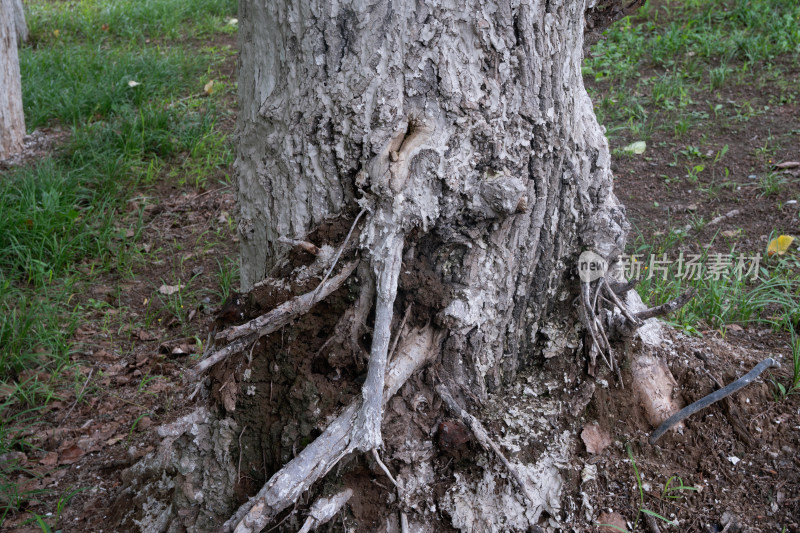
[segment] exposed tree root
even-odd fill
[[[362,388],[363,401],[354,432],[354,439],[358,444],[359,450],[366,451],[382,447],[382,438],[380,429],[382,420],[382,400],[393,316],[393,311],[402,259],[403,238],[399,234],[388,237],[381,251],[372,258],[376,282],[376,296],[375,321],[367,376]]]
[[[388,468],[381,459],[377,449],[373,448],[372,453],[374,459],[382,470],[390,480],[396,488],[400,488],[399,484],[391,473]]]
[[[611,345],[611,339],[630,337],[647,319],[664,315],[679,310],[697,293],[693,290],[687,291],[679,297],[667,303],[632,314],[626,304],[621,301],[620,297],[624,297],[626,293],[634,288],[638,280],[622,283],[601,277],[597,281],[581,282],[581,291],[579,297],[578,315],[589,337],[588,353],[590,360],[590,369],[594,368],[597,354],[599,354],[611,371],[615,371],[619,376],[620,370]]]
[[[326,498],[322,498],[318,500],[311,506],[308,517],[304,524],[298,533],[308,533],[314,529],[325,523],[335,516],[353,495],[353,491],[350,487],[336,494]]]
[[[440,384],[435,387],[437,392],[449,409],[467,425],[475,436],[480,445],[487,451],[493,452],[504,466],[508,470],[518,487],[533,505],[538,507],[540,500],[537,496],[535,491],[526,478],[525,474],[519,471],[518,467],[507,459],[500,448],[491,438],[479,420],[459,406],[447,388],[444,384]]]
[[[252,533],[261,531],[277,514],[291,505],[316,481],[328,473],[344,456],[353,451],[365,449],[363,443],[358,441],[354,429],[363,401],[360,397],[354,401],[333,421],[319,437],[305,448],[291,461],[271,477],[259,493],[242,506],[223,526],[223,532]],[[443,334],[430,325],[413,330],[404,336],[394,360],[389,366],[385,379],[385,388],[382,395],[382,404],[391,398],[413,373],[438,355]]]
[[[258,339],[275,331],[288,324],[297,317],[306,313],[317,303],[336,291],[352,273],[358,265],[358,261],[354,261],[346,265],[340,273],[313,291],[297,297],[281,305],[267,313],[239,326],[234,326],[217,334],[215,340],[226,340],[231,343],[212,353],[197,364],[187,376],[188,380],[195,380],[206,370],[231,355],[242,351]]]
[[[696,291],[693,289],[686,292],[677,298],[664,304],[643,311],[636,314],[636,317],[640,320],[645,320],[651,318],[663,316],[670,313],[678,310],[684,306],[692,298],[696,295]]]

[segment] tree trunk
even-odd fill
[[[18,27],[17,22],[18,0],[0,0],[0,159],[6,158],[22,150],[25,133],[25,125],[23,112],[19,62],[17,44]]]
[[[512,377],[542,339],[543,325],[572,289],[567,280],[582,248],[592,248],[610,260],[623,250],[626,221],[613,192],[607,144],[581,80],[583,1],[509,3],[480,0],[459,0],[446,9],[429,2],[350,2],[342,6],[329,2],[242,2],[242,22],[238,176],[243,289],[263,279],[287,249],[280,237],[301,238],[333,216],[353,217],[361,205],[368,206],[373,220],[385,211],[405,239],[404,249],[427,257],[448,295],[437,317],[452,332],[445,349],[444,367],[480,398]],[[374,258],[380,237],[373,233],[384,221],[372,221],[362,233],[362,246]]]
[[[14,7],[14,18],[18,43],[23,42],[27,42],[28,38],[28,30],[24,10],[23,0],[12,0]]]
[[[565,467],[575,446],[574,426],[551,426],[571,394],[579,390],[578,413],[590,399],[595,384],[586,382],[578,306],[582,292],[575,270],[581,251],[591,249],[611,265],[623,250],[628,224],[612,189],[609,149],[581,80],[584,0],[538,1],[454,0],[445,4],[429,1],[241,0],[239,17],[241,54],[237,173],[243,290],[248,292],[240,317],[264,316],[216,335],[231,344],[213,353],[195,374],[210,368],[211,404],[224,407],[210,427],[233,427],[237,477],[228,487],[232,514],[223,530],[258,531],[276,522],[282,530],[297,531],[305,521],[295,512],[300,495],[325,496],[309,515],[308,529],[345,505],[357,531],[525,531],[539,523],[555,526],[570,518],[561,506]],[[213,511],[182,485],[188,474],[178,473],[170,503],[135,519],[142,524],[197,528],[199,507],[205,524],[228,519],[216,506]],[[180,470],[197,459],[194,450],[185,461],[175,447],[163,448],[156,471]],[[192,488],[205,484],[226,460],[217,450],[209,475],[192,468]],[[144,494],[160,477],[130,483],[126,494]],[[188,498],[195,506],[191,512],[178,513]],[[504,432],[499,446],[492,438],[501,425]]]

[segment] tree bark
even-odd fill
[[[23,0],[12,0],[14,7],[14,17],[18,43],[27,42],[29,34],[24,11]]]
[[[582,289],[574,270],[581,252],[590,248],[612,266],[623,249],[629,223],[612,190],[609,149],[581,79],[584,1],[490,0],[415,1],[241,0],[239,14],[241,55],[237,174],[242,286],[264,332],[272,309],[296,296],[309,299],[336,266],[329,253],[303,253],[331,246],[363,260],[349,282],[296,323],[250,343],[227,346],[213,353],[210,402],[222,407],[210,427],[236,428],[242,475],[230,483],[229,515],[205,508],[204,524],[216,521],[227,531],[251,532],[268,526],[297,531],[305,522],[291,508],[305,492],[325,503],[347,492],[350,510],[375,505],[375,477],[390,478],[380,495],[397,491],[378,518],[359,517],[360,531],[527,531],[546,517],[552,527],[569,518],[561,510],[564,475],[577,435],[565,426],[554,433],[543,413],[560,413],[563,402],[540,392],[561,387],[567,396],[582,386],[584,364],[576,306]],[[163,528],[200,527],[178,509],[191,495],[176,481],[170,503],[135,519],[137,524],[165,524]],[[465,439],[442,433],[448,411],[467,421],[488,455],[482,455]],[[391,369],[404,361],[431,361],[402,367],[417,373],[392,397],[399,385]],[[173,450],[158,465],[168,470],[198,459]],[[435,342],[425,343],[426,357],[415,359],[415,335],[436,329]],[[477,474],[461,467],[463,454],[472,455]],[[499,424],[504,427],[501,444],[490,441]],[[483,425],[470,409],[493,421]],[[224,463],[218,450],[212,471]],[[235,327],[216,336],[230,338]]]
[[[0,159],[6,158],[17,153],[22,150],[25,131],[18,52],[17,47],[19,26],[17,21],[21,4],[16,0],[0,0]]]
[[[287,248],[280,237],[299,238],[333,216],[352,216],[358,202],[372,210],[373,220],[362,233],[362,246],[372,257],[380,256],[378,231],[385,226],[400,230],[406,246],[429,258],[450,300],[437,313],[437,319],[451,331],[442,364],[461,384],[482,397],[512,377],[543,340],[543,325],[574,288],[567,281],[580,249],[590,247],[611,261],[622,251],[627,223],[612,190],[608,147],[581,80],[583,1],[521,2],[458,0],[443,8],[430,2],[306,2],[242,2],[238,179],[243,289],[263,279]]]

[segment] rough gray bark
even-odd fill
[[[363,247],[380,260],[380,240],[392,226],[404,237],[414,228],[427,235],[437,271],[451,291],[452,300],[437,318],[452,331],[445,350],[445,366],[462,385],[483,396],[511,377],[541,339],[540,328],[564,296],[565,277],[581,247],[592,248],[612,261],[624,242],[626,221],[612,190],[608,147],[583,85],[580,69],[584,3],[578,0],[558,2],[459,0],[445,8],[429,2],[242,2],[238,179],[243,289],[262,279],[286,249],[280,237],[299,238],[330,217],[354,212],[357,200],[374,215],[362,236]]]
[[[20,27],[17,21],[21,7],[19,0],[0,0],[0,159],[6,158],[22,150],[25,133],[25,125],[23,112],[19,60],[17,46],[17,37]]]
[[[14,18],[18,42],[27,42],[28,38],[28,29],[25,16],[23,1],[21,0],[12,0],[14,12]]]
[[[580,342],[575,300],[581,289],[574,270],[580,251],[591,248],[611,265],[622,251],[628,225],[612,189],[609,149],[581,80],[584,0],[453,0],[446,4],[425,0],[272,0],[241,0],[239,13],[241,56],[237,172],[243,291],[260,285],[288,286],[272,276],[287,269],[287,256],[299,242],[336,247],[343,243],[322,241],[337,220],[356,227],[361,264],[349,289],[360,291],[333,330],[336,342],[354,347],[352,364],[327,358],[338,372],[349,364],[360,373],[360,351],[370,353],[363,393],[343,411],[329,412],[314,389],[294,381],[288,398],[295,411],[275,416],[272,386],[295,371],[280,367],[284,337],[267,344],[261,359],[231,361],[216,386],[227,411],[242,422],[262,424],[244,443],[283,458],[281,465],[269,467],[262,489],[230,514],[223,530],[256,532],[276,520],[323,476],[337,477],[333,463],[349,461],[361,451],[382,449],[396,474],[396,509],[379,530],[437,531],[446,512],[451,527],[466,531],[527,531],[547,512],[550,528],[560,527],[563,474],[575,445],[575,433],[566,428],[551,436],[551,416],[563,411],[561,400],[543,398],[544,392],[579,385],[583,361],[565,360],[548,378],[530,370],[532,363],[576,356]],[[492,454],[475,459],[480,475],[455,474],[442,481],[432,463],[438,452],[431,439],[445,412],[433,389],[446,381],[452,409],[468,420],[463,404],[502,425],[505,432],[493,446],[486,430],[479,441],[503,459],[498,467]],[[403,314],[414,328],[433,327],[444,333],[430,370],[405,384],[398,397],[387,399],[390,337],[405,339]],[[311,425],[324,431],[299,453],[292,447],[299,437],[309,438]],[[286,420],[305,408],[303,404],[313,422]],[[550,435],[546,449],[528,452],[543,435]],[[443,496],[434,498],[432,485],[450,483]],[[234,401],[232,390],[242,387],[249,391]],[[324,273],[319,257],[308,269]],[[306,357],[319,358],[327,342]],[[401,344],[394,359],[408,357]],[[510,467],[517,485],[505,482]],[[370,341],[367,351],[358,344],[365,336]],[[179,520],[173,507],[170,528]]]

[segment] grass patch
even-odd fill
[[[48,0],[33,0],[26,3],[29,15],[28,23],[32,42],[36,45],[51,45],[62,41],[79,40],[83,42],[95,42],[113,39],[143,41],[147,39],[169,39],[201,38],[213,33],[235,33],[237,27],[230,23],[230,19],[236,16],[237,4],[235,0],[196,0],[189,2],[178,0],[82,0],[66,5]]]
[[[605,31],[605,38],[594,45],[583,66],[584,76],[594,80],[595,89],[589,88],[600,122],[606,124],[610,138],[625,137],[620,142],[637,138],[648,139],[655,128],[668,128],[678,137],[709,120],[709,114],[691,105],[704,100],[703,95],[730,85],[758,85],[763,75],[775,69],[775,62],[782,56],[790,56],[795,62],[800,54],[800,4],[794,0],[702,0],[668,1],[655,8],[648,0],[636,17],[627,17]],[[717,119],[723,111],[723,118],[750,119],[736,105],[725,102],[714,113]],[[795,99],[795,92],[787,88],[785,99]]]
[[[32,41],[20,51],[25,119],[30,130],[49,125],[71,129],[71,139],[57,154],[24,167],[4,172],[0,184],[0,427],[0,453],[37,453],[25,436],[31,427],[41,422],[41,410],[61,394],[69,394],[73,378],[81,375],[71,358],[73,337],[80,322],[93,311],[91,299],[85,306],[75,297],[89,288],[99,273],[127,274],[133,261],[142,260],[134,246],[142,231],[141,213],[129,213],[128,199],[163,178],[179,185],[204,187],[232,162],[232,150],[226,134],[219,129],[218,96],[225,94],[226,84],[217,80],[212,97],[202,93],[216,66],[230,55],[227,48],[193,46],[188,39],[237,31],[228,21],[237,11],[233,0],[204,0],[188,3],[171,0],[119,1],[84,0],[75,2],[32,1],[27,4]],[[0,464],[0,527],[10,513],[20,512],[41,495],[15,482],[24,469],[19,462],[10,461]],[[229,284],[234,276],[227,264],[220,276]],[[61,498],[52,516],[57,517],[70,495]],[[53,522],[32,513],[34,523]]]
[[[63,125],[76,126],[92,121],[102,120],[117,112],[127,112],[141,107],[148,102],[169,100],[188,91],[200,92],[206,80],[206,73],[215,59],[207,54],[188,53],[180,48],[163,50],[153,47],[131,47],[108,49],[98,45],[72,44],[43,49],[25,48],[21,50],[20,63],[23,81],[23,102],[28,130],[32,130],[55,120]]]

